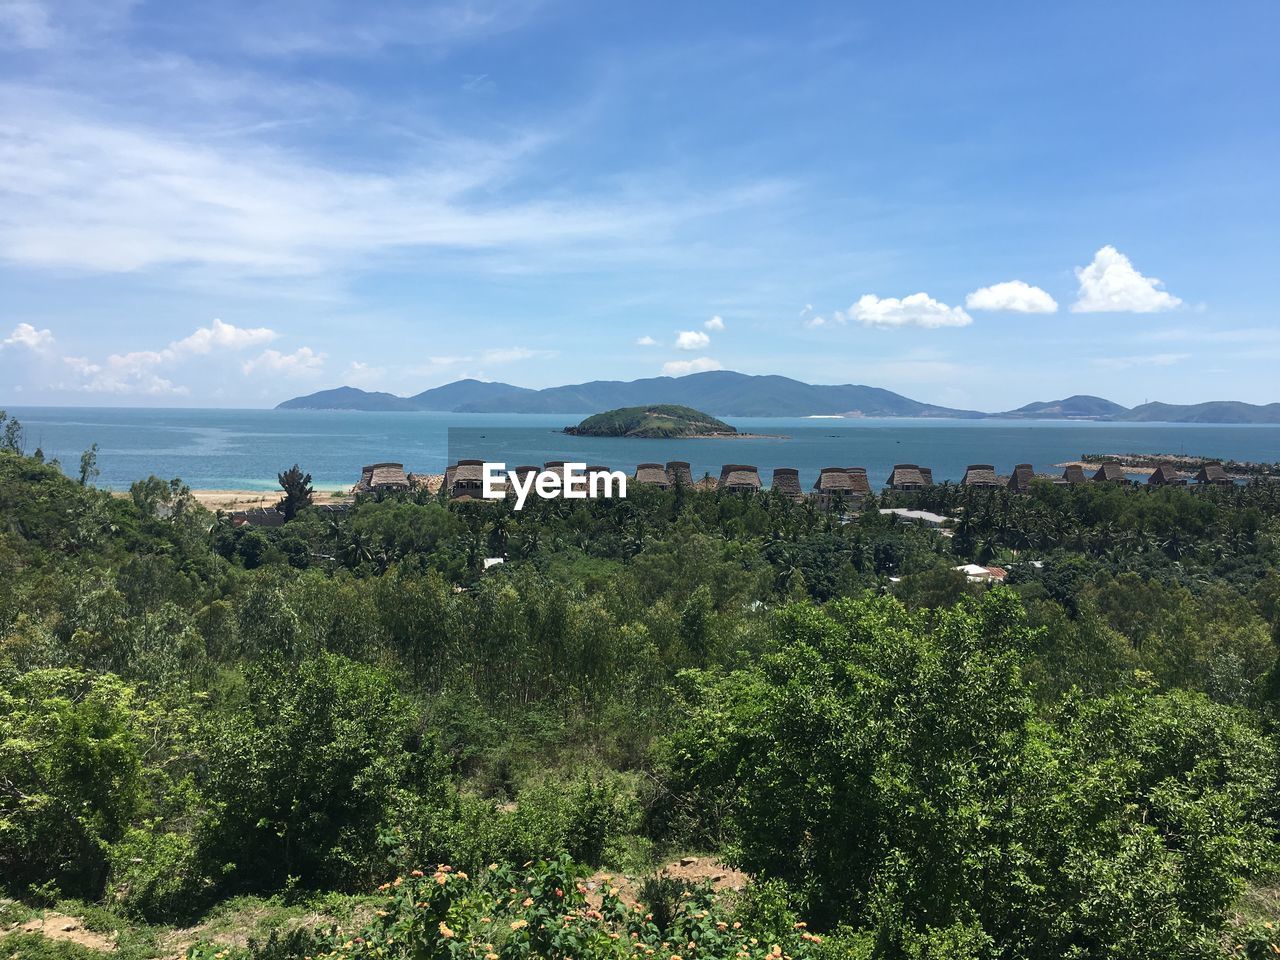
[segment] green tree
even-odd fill
[[[296,462],[290,469],[278,475],[278,481],[284,492],[283,497],[276,507],[284,514],[286,521],[294,519],[300,509],[311,506],[313,494],[312,478],[309,473],[304,474]]]
[[[86,486],[101,474],[97,464],[98,444],[94,443],[83,452],[80,459],[79,476],[79,482],[81,486]]]

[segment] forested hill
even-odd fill
[[[710,412],[717,416],[784,416],[843,415],[877,417],[978,417],[982,414],[924,403],[884,389],[860,385],[812,385],[781,376],[751,376],[729,371],[713,371],[676,378],[660,377],[629,381],[601,381],[535,390],[465,379],[406,398],[393,397],[380,409],[467,412],[572,413],[655,404],[676,404]],[[278,405],[282,409],[374,409],[349,386],[336,396],[334,390],[292,399]]]
[[[992,413],[951,408],[919,401],[882,388],[854,384],[815,385],[780,376],[756,376],[727,371],[711,371],[677,378],[661,377],[627,381],[599,381],[534,390],[505,383],[465,379],[404,397],[346,386],[286,400],[277,409],[526,413],[573,413],[660,403],[683,405],[720,416],[797,417],[817,416],[1048,419],[1078,419],[1204,423],[1280,423],[1280,403],[1257,405],[1227,400],[1190,405],[1150,403],[1131,409],[1102,397],[1077,395],[1058,400],[1034,402],[1013,410]]]
[[[737,434],[736,429],[723,421],[688,407],[677,405],[659,404],[613,410],[588,417],[576,426],[565,428],[565,433],[578,436],[646,438],[663,439]]]
[[[456,501],[423,488],[310,507],[291,480],[292,518],[267,528],[204,512],[180,480],[148,477],[117,495],[94,487],[95,450],[85,451],[74,479],[23,449],[23,431],[0,412],[0,957],[4,960],[407,960],[411,959],[990,960],[1073,958],[1232,960],[1280,955],[1276,880],[1280,866],[1280,483],[1201,489],[1034,482],[1027,494],[944,485],[870,496],[859,511],[784,495],[632,485],[625,500]],[[880,511],[898,506],[953,517],[940,532]],[[50,939],[89,926],[105,953]],[[972,582],[957,566],[974,563],[1005,583]]]

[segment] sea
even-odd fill
[[[767,486],[773,467],[797,467],[807,488],[825,466],[865,466],[873,488],[885,484],[894,463],[913,463],[933,468],[935,481],[962,479],[967,464],[986,463],[1007,475],[1017,463],[1031,463],[1037,472],[1061,473],[1055,465],[1093,453],[1179,454],[1272,463],[1280,461],[1280,426],[1238,425],[1145,424],[1066,421],[887,419],[727,418],[739,431],[763,435],[759,438],[662,440],[573,437],[560,431],[591,413],[544,415],[217,409],[35,408],[9,407],[8,412],[23,422],[26,448],[58,459],[69,474],[77,474],[81,452],[97,443],[98,485],[120,490],[150,475],[181,479],[194,489],[274,489],[278,473],[297,462],[321,489],[348,487],[358,480],[363,463],[399,461],[412,473],[442,473],[449,462],[468,457],[506,463],[508,467],[558,460],[599,464],[631,473],[639,462],[689,461],[695,479],[727,463],[756,464]]]

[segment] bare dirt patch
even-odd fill
[[[79,919],[48,910],[42,917],[33,918],[0,932],[0,937],[16,934],[37,934],[51,940],[70,942],[86,948],[108,953],[116,951],[116,943],[113,935],[106,935],[87,929]]]
[[[692,885],[707,883],[717,892],[741,892],[750,882],[749,876],[713,858],[684,857],[661,868],[654,875],[683,881]],[[641,904],[639,896],[645,877],[620,874],[607,871],[599,871],[582,881],[587,888],[587,900],[593,907],[598,908],[602,899],[601,892],[607,885],[612,886],[623,903],[633,907]]]

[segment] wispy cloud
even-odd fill
[[[53,333],[48,329],[38,329],[29,323],[22,322],[18,324],[9,337],[0,342],[0,349],[9,346],[21,347],[35,351],[42,351],[51,348],[54,342]]]
[[[721,362],[709,357],[699,357],[694,359],[669,361],[663,365],[662,371],[664,375],[676,377],[683,376],[693,373],[712,371],[722,369]]]
[[[725,323],[722,317],[715,315],[704,322],[704,329],[711,331],[721,331],[725,330]]]
[[[640,337],[635,340],[635,345],[642,347],[653,347],[659,345],[658,341],[650,336],[646,335]]]
[[[312,375],[320,372],[324,364],[324,355],[316,352],[309,347],[304,346],[288,354],[272,349],[265,350],[257,357],[242,364],[244,374],[249,375],[264,371],[277,375],[292,377]]]
[[[1193,354],[1185,353],[1157,353],[1144,355],[1094,358],[1094,365],[1107,370],[1124,370],[1136,367],[1161,367],[1172,366],[1190,358]]]

